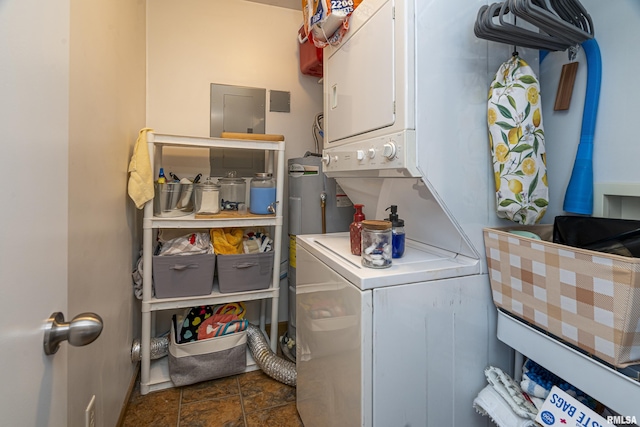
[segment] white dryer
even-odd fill
[[[351,255],[348,234],[310,235],[297,236],[296,336],[297,350],[297,407],[305,426],[444,427],[490,426],[490,420],[475,413],[471,401],[486,384],[484,368],[491,364],[511,373],[514,353],[496,338],[497,313],[492,301],[482,237],[482,227],[508,225],[495,215],[495,185],[491,165],[486,116],[488,85],[500,62],[510,55],[509,47],[490,45],[472,34],[477,11],[487,0],[363,0],[351,16],[348,32],[338,46],[325,47],[323,172],[336,180],[354,203],[364,204],[366,219],[384,219],[388,207],[394,204],[405,221],[406,247],[404,258],[394,259],[390,269],[362,268],[359,256]]]

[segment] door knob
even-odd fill
[[[64,315],[60,312],[54,312],[50,317],[45,325],[44,346],[44,350],[45,354],[50,355],[56,353],[61,342],[68,340],[70,345],[77,346],[83,346],[89,344],[98,338],[103,328],[103,322],[100,316],[94,313],[82,313],[74,317],[71,322],[65,322]]]

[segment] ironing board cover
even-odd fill
[[[548,205],[548,189],[546,169],[545,139],[542,120],[539,82],[530,66],[515,54],[506,62],[501,65],[489,89],[488,98],[488,119],[489,141],[492,154],[496,193],[496,208],[498,217],[526,225],[538,223],[545,213]]]

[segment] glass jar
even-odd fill
[[[208,178],[201,183],[195,184],[195,214],[216,214],[220,212],[220,186],[214,182],[211,178]]]
[[[244,204],[246,196],[246,183],[244,178],[236,177],[236,171],[227,172],[226,177],[217,179],[220,186],[220,201],[221,209],[226,210],[237,210],[239,204]]]
[[[382,220],[362,220],[362,245],[361,254],[363,266],[373,268],[387,268],[391,266],[392,262],[392,225],[390,221]]]
[[[275,202],[276,204],[276,184],[271,173],[256,173],[254,179],[253,177],[250,183],[250,194],[249,209],[252,214],[274,214],[276,211]]]

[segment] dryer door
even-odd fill
[[[325,99],[325,110],[324,117],[328,138],[328,146],[339,145],[336,141],[392,125],[395,121],[395,93],[394,10],[392,1],[388,0],[378,9],[360,26],[350,28],[351,36],[326,59],[324,83]],[[354,12],[360,15],[368,12],[363,5]]]

